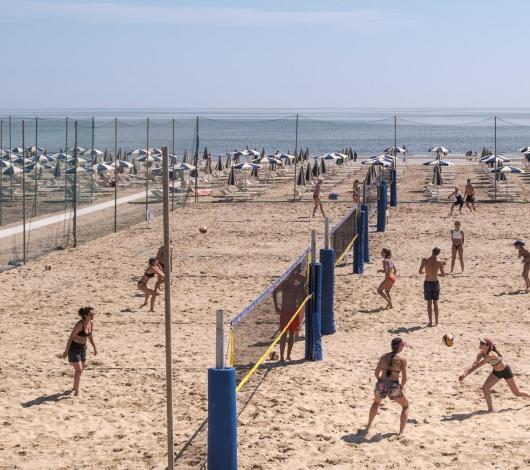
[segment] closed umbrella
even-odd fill
[[[212,174],[211,158],[207,158],[206,163],[203,170],[206,174]]]
[[[229,175],[227,184],[230,185],[236,185],[236,180],[234,167],[232,167]]]
[[[56,178],[60,178],[61,176],[61,168],[60,161],[61,160],[57,159],[55,167],[53,174],[54,177]]]
[[[311,165],[308,163],[306,167],[305,176],[305,180],[307,181],[311,181],[312,177],[312,174]],[[303,165],[302,163],[302,167],[303,169]]]
[[[323,158],[321,161],[321,166],[320,170],[322,174],[326,173],[325,161]]]
[[[443,185],[443,179],[441,173],[441,168],[439,165],[435,165],[433,169],[433,178],[432,183],[436,185],[436,186],[440,186]]]
[[[258,173],[259,169],[256,165],[252,170],[250,174],[251,178],[252,177],[258,178]]]
[[[225,165],[225,169],[226,167],[227,169],[231,167],[232,165],[232,156],[229,154],[228,153]]]
[[[320,171],[317,160],[315,159],[312,171],[312,173],[314,177],[318,177],[320,173]]]
[[[208,158],[208,150],[206,146],[204,149],[203,156],[203,160],[207,160]]]
[[[217,164],[215,169],[219,172],[223,171],[223,166],[221,158],[221,155],[219,155]]]
[[[306,184],[306,178],[305,176],[303,164],[299,166],[301,167],[300,168],[299,173],[297,179],[297,185],[300,186],[305,186]]]

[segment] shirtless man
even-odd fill
[[[156,257],[158,260],[159,266],[161,271],[165,273],[164,260],[164,245],[159,247]],[[172,239],[169,240],[170,246],[170,273],[173,269],[173,262],[172,264],[173,256],[173,246]],[[161,290],[161,286],[163,283],[164,279],[158,276],[157,282],[155,286],[155,291],[157,292]]]
[[[437,257],[440,253],[440,248],[436,247],[432,250],[432,255],[428,258],[423,258],[419,270],[419,274],[425,273],[424,290],[424,298],[427,302],[427,310],[429,322],[428,326],[433,327],[432,318],[433,303],[434,304],[435,322],[434,327],[438,324],[439,311],[438,307],[438,303],[440,292],[440,284],[438,278],[438,273],[441,276],[445,276],[444,267],[445,262],[437,259]]]
[[[400,428],[399,435],[403,433],[408,417],[409,402],[404,395],[404,388],[407,381],[407,360],[400,355],[405,345],[401,337],[397,337],[391,340],[391,352],[385,354],[381,356],[375,370],[375,375],[377,382],[374,391],[374,400],[369,412],[369,418],[366,430],[368,432],[383,399],[389,397],[391,401],[396,401],[402,408],[400,419]],[[401,383],[398,381],[401,373]]]
[[[323,217],[325,217],[325,215],[322,202],[320,198],[321,187],[323,180],[320,178],[318,178],[317,183],[313,192],[314,208],[312,216],[314,217],[317,209],[319,207]]]
[[[475,212],[476,211],[475,204],[475,189],[472,183],[471,184],[471,179],[467,179],[467,182],[465,187],[464,196],[466,206],[471,212]]]

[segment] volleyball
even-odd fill
[[[199,228],[199,232],[202,233],[207,233],[207,227],[205,226],[200,226]]]
[[[446,346],[451,347],[454,345],[456,339],[454,335],[450,334],[445,334],[442,339],[443,342]]]
[[[269,355],[269,360],[272,361],[278,361],[279,359],[279,354],[275,351],[271,351]]]

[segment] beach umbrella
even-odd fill
[[[222,165],[221,155],[219,155],[218,160],[216,167],[215,166],[216,171],[220,172],[223,171],[223,163]]]
[[[19,163],[28,164],[32,163],[32,160],[28,158],[24,158],[23,156],[19,155],[16,158],[12,159],[12,162],[15,163]]]
[[[508,158],[504,157],[501,155],[491,155],[480,159],[481,163],[495,165],[501,164],[505,162],[509,162],[510,161]]]
[[[323,158],[321,161],[321,166],[320,170],[322,174],[326,173],[325,161]]]
[[[318,177],[320,173],[320,169],[318,165],[318,162],[315,158],[314,163],[312,170],[312,173],[314,177]]]
[[[112,166],[102,162],[101,162],[92,166],[92,169],[102,176],[104,174],[102,173],[113,171],[114,169]]]
[[[530,146],[526,146],[521,148],[517,151],[521,153],[526,153],[530,152]]]
[[[22,154],[24,151],[25,150],[21,147],[13,147],[12,149],[11,147],[11,152],[17,154]]]
[[[334,161],[340,158],[334,153],[327,153],[323,155],[315,157],[315,159],[331,160],[335,160]]]
[[[9,167],[2,170],[2,174],[8,176],[14,176],[21,175],[23,172],[24,171],[20,168],[16,166],[13,165]]]
[[[145,156],[148,153],[146,149],[137,149],[127,153],[133,157]],[[105,149],[105,153],[106,155],[106,151]]]
[[[156,155],[143,155],[137,159],[138,162],[145,163],[161,162],[162,160],[162,158],[160,156]]]
[[[41,156],[36,156],[32,158],[32,162],[35,163],[39,163],[43,164],[50,163],[48,162],[55,160],[50,157],[48,157],[45,155],[39,155]]]
[[[441,186],[443,183],[443,179],[441,173],[441,169],[439,165],[435,165],[433,169],[433,178],[432,183],[436,185],[437,186]]]
[[[66,172],[66,174],[73,174],[77,173],[79,174],[83,174],[87,173],[87,170],[85,168],[81,167],[71,167],[73,168],[69,168]]]
[[[236,185],[236,181],[234,167],[232,167],[229,175],[227,184],[230,185]]]
[[[494,168],[490,170],[491,172],[500,173],[524,173],[526,172],[522,169],[517,167],[511,166],[501,166],[503,167]]]
[[[78,166],[82,166],[86,164],[87,162],[87,160],[83,158],[79,157],[75,157],[77,158],[72,158],[68,160],[67,161],[68,164],[73,165],[74,165],[76,160],[77,160],[77,164]]]
[[[51,157],[56,160],[60,160],[71,159],[72,157],[72,155],[62,152],[58,152],[60,153],[53,154]]]
[[[299,173],[297,179],[297,185],[300,186],[305,186],[306,184],[306,176],[305,178],[303,163],[300,167]],[[309,169],[309,166],[308,167]]]
[[[78,154],[82,154],[87,151],[86,150],[85,148],[77,146],[78,147],[73,147],[66,150],[66,152],[77,152]]]
[[[429,152],[440,153],[447,154],[451,152],[451,151],[446,148],[442,146],[436,146],[429,149]]]
[[[452,165],[452,163],[448,161],[446,161],[439,159],[435,159],[437,160],[434,160],[422,163],[425,165],[436,166],[448,166]]]
[[[365,164],[373,166],[382,166],[389,167],[393,164],[392,163],[383,159],[369,159],[371,160],[366,160],[362,161],[362,164]]]
[[[31,146],[26,149],[29,153],[35,154],[39,152],[42,153],[46,152],[46,149],[41,147],[33,146]]]
[[[53,176],[56,178],[60,178],[61,176],[61,167],[60,160],[57,159],[55,167],[53,172]]]
[[[260,157],[261,155],[262,154],[258,151],[254,150],[249,150],[248,148],[240,152],[240,156]]]
[[[195,170],[195,166],[185,162],[182,162],[177,168],[177,169],[185,171],[191,171]]]
[[[103,153],[101,150],[95,149],[90,149],[92,150],[87,150],[84,155],[87,155],[91,157],[99,157],[103,155]]]
[[[243,170],[250,171],[255,168],[259,169],[258,170],[262,168],[262,166],[258,164],[254,163],[251,163],[246,162],[234,165],[233,164],[233,168],[240,170]]]
[[[279,160],[276,158],[272,156],[266,156],[268,157],[260,158],[259,158],[253,161],[252,163],[257,164],[262,164],[260,165],[267,164],[273,164],[273,165],[277,164],[281,164],[281,160]]]
[[[45,169],[44,165],[41,164],[36,162],[32,162],[34,163],[29,164],[24,167],[24,171],[27,173],[34,171],[38,174],[41,174],[44,170]]]
[[[129,169],[133,167],[133,163],[132,165],[130,162],[123,160],[118,160],[117,163],[118,166],[123,169]]]
[[[399,147],[393,147],[393,146],[384,150],[385,153],[388,153],[394,155],[398,153],[404,153],[407,151],[403,148],[398,146]],[[431,149],[430,151],[432,151]]]
[[[12,166],[12,163],[8,162],[10,161],[4,160],[0,160],[0,167],[8,168],[8,167]]]
[[[182,163],[187,163],[188,161],[188,153],[187,149],[185,149],[182,161]]]

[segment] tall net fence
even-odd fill
[[[304,319],[304,308],[309,298],[309,248],[298,257],[285,273],[270,286],[253,302],[231,321],[230,348],[230,363],[236,369],[239,386],[243,385],[262,362],[267,359],[267,352],[278,339],[281,333],[287,330],[295,332],[301,332]]]
[[[330,232],[331,245],[335,253],[335,261],[336,265],[343,263],[348,252],[351,250],[354,243],[357,232],[357,226],[358,210],[355,206],[349,213],[344,216],[342,220],[333,227]]]

